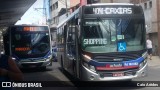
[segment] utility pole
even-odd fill
[[[66,8],[66,15],[68,18],[68,9],[67,4],[67,0],[65,0]]]
[[[44,10],[44,13],[42,12],[43,15],[45,15],[46,23],[47,26],[47,17],[46,8],[36,8],[34,9],[38,11],[38,9],[40,9]]]

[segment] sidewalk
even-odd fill
[[[152,60],[148,59],[148,66],[155,67],[160,66],[160,57],[158,56],[152,56]]]

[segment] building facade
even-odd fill
[[[79,3],[80,3],[80,0],[49,0],[48,3],[49,1],[49,17],[50,17],[48,25],[49,25],[51,31],[52,41],[55,42],[56,40],[56,32],[55,27],[62,21],[69,16],[71,12],[70,13],[70,8],[73,7]],[[47,0],[45,0],[46,1],[47,3]]]
[[[50,27],[54,27],[58,25],[57,24],[59,23],[59,16],[58,15],[62,8],[66,8],[65,9],[69,7],[70,7],[70,3],[69,0],[49,0],[50,4],[49,7],[50,5],[49,11],[50,9]]]

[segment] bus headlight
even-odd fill
[[[47,63],[49,61],[51,60],[48,58],[46,58]]]
[[[147,63],[147,59],[143,59],[145,60],[139,64],[139,69],[142,69],[145,65]]]
[[[16,58],[12,57],[12,60],[16,60]]]
[[[84,58],[83,64],[85,67],[94,72],[96,72],[95,67],[92,65],[88,64],[89,61],[92,60],[90,56],[86,55],[83,55],[83,60]]]
[[[46,57],[46,60],[47,62],[51,60],[52,56],[50,54],[47,59]]]
[[[142,63],[139,64],[139,69],[142,69],[144,65],[143,61]]]
[[[144,61],[139,64],[139,69],[142,69],[147,62],[147,57],[148,53],[146,52],[142,54],[142,56],[144,59]]]
[[[52,58],[52,55],[49,55],[48,58]]]
[[[142,54],[142,56],[145,60],[147,58],[148,54],[147,52],[146,52]]]
[[[91,71],[96,72],[95,67],[91,65],[90,64],[89,68]]]
[[[83,65],[91,71],[94,72],[96,72],[95,67],[96,66],[90,65],[86,62],[83,62]]]
[[[92,60],[90,56],[86,55],[83,55],[83,57],[84,61],[89,62],[91,60]]]

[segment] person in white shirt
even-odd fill
[[[149,59],[152,60],[151,56],[152,58],[152,42],[148,37],[146,43],[147,44],[148,56],[149,54]]]

